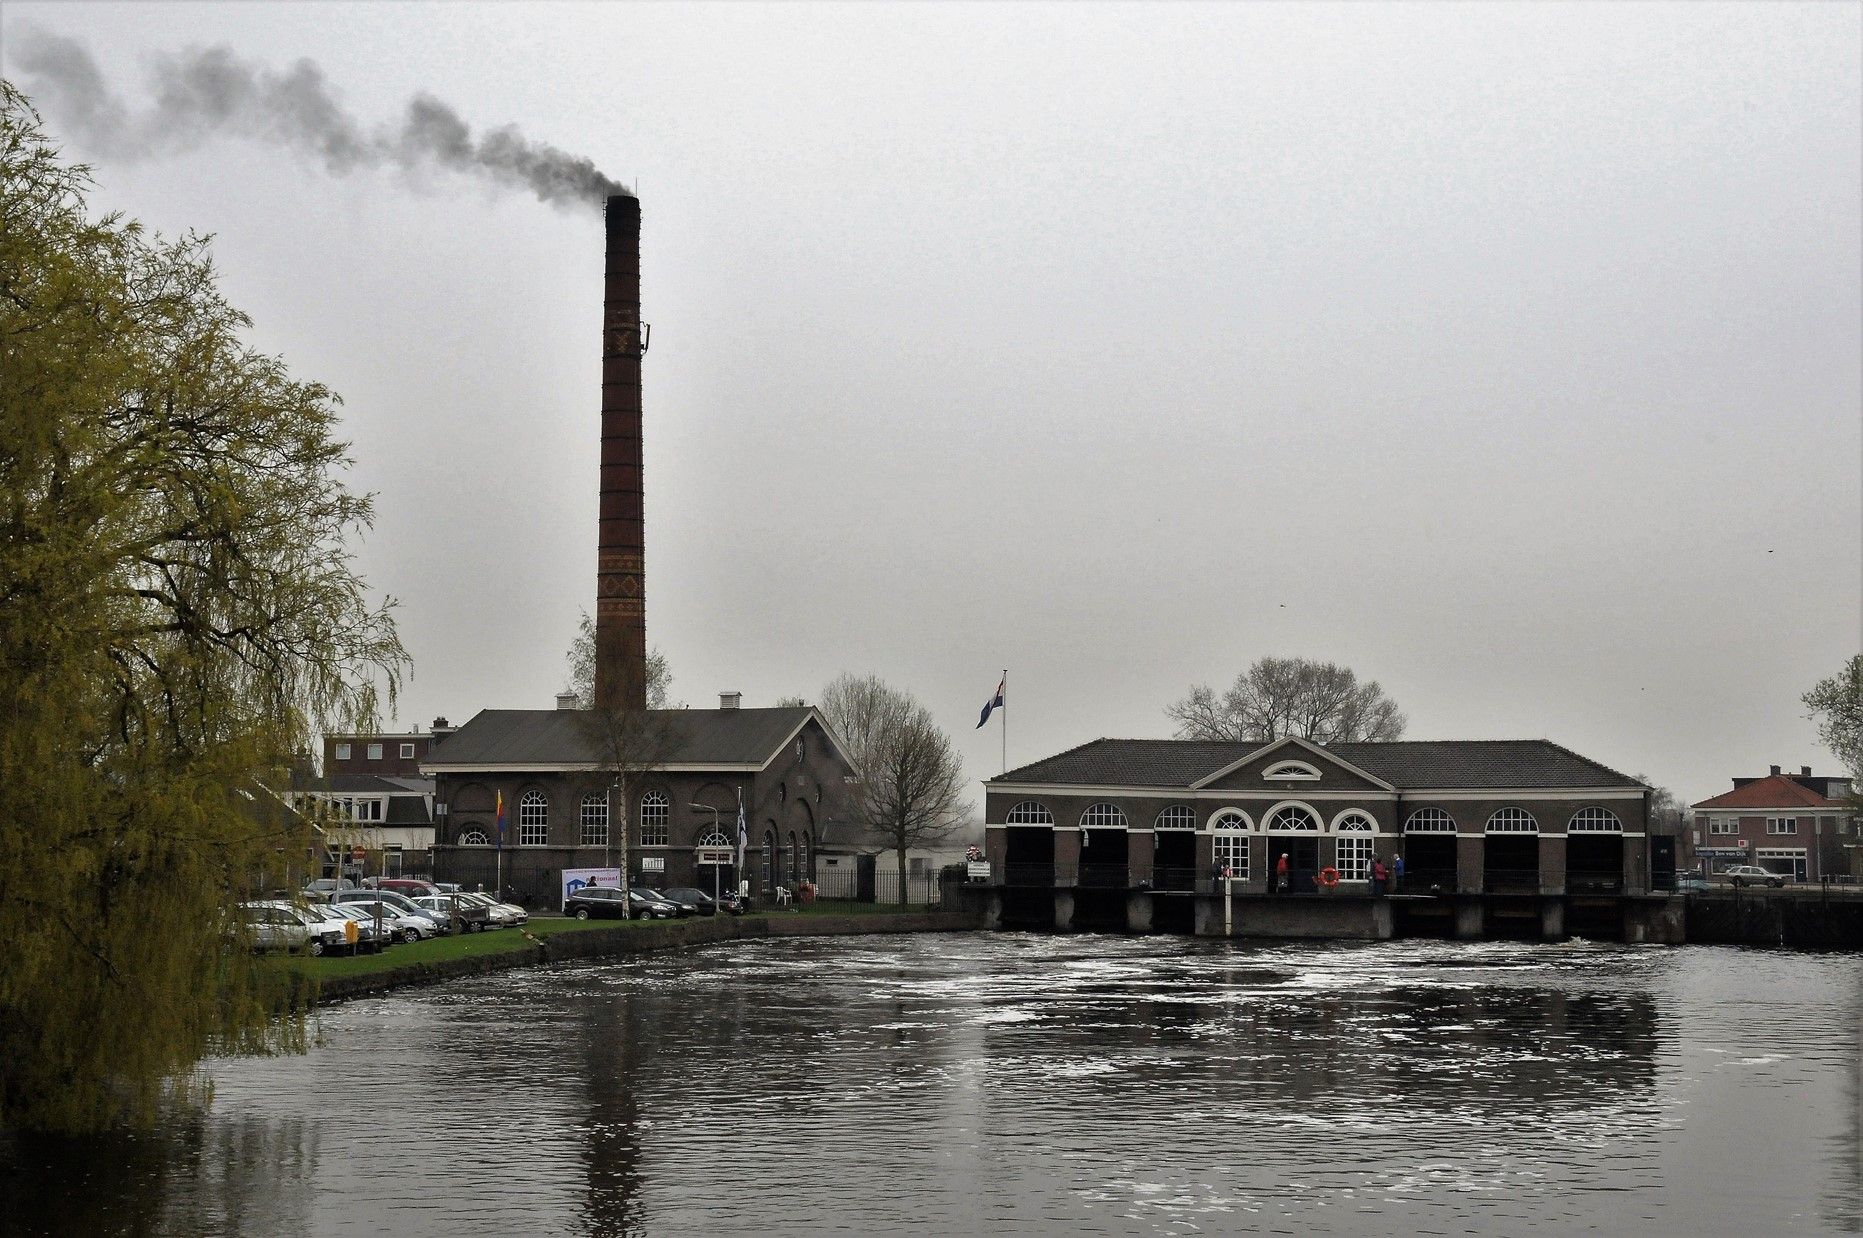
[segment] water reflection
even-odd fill
[[[1813,1232],[1859,1228],[1858,1033],[1863,973],[1857,960],[1730,950],[1424,943],[1229,946],[1184,940],[1004,935],[761,942],[629,961],[518,973],[340,1006],[323,1018],[321,1046],[304,1058],[220,1063],[217,1107],[152,1139],[4,1148],[13,1197],[30,1205],[0,1225],[44,1233],[491,1234],[538,1231],[626,1235],[724,1228],[779,1232],[1227,1233],[1252,1228],[1341,1232]]]

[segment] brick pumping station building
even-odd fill
[[[1571,929],[1631,940],[1662,939],[1664,897],[1652,894],[1647,785],[1548,741],[1415,741],[1320,744],[1289,737],[1266,744],[1102,738],[986,782],[986,834],[993,884],[988,913],[1001,924],[1221,934],[1226,871],[1231,933],[1254,935],[1382,938],[1397,935],[1561,937]],[[1395,897],[1376,897],[1368,882],[1374,856],[1389,867],[1402,856],[1406,873]],[[1289,893],[1270,890],[1280,856],[1289,857]]]

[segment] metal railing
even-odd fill
[[[1396,892],[1403,894],[1448,894],[1457,892],[1457,872],[1451,868],[1409,868],[1398,883]]]
[[[1568,894],[1620,894],[1626,889],[1622,869],[1598,870],[1567,869],[1565,888]]]
[[[1483,892],[1491,894],[1519,894],[1524,893],[1537,894],[1542,892],[1540,869],[1528,869],[1485,868],[1483,872]]]

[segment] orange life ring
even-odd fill
[[[1333,889],[1340,883],[1340,876],[1336,868],[1329,866],[1324,868],[1317,874],[1316,881],[1320,887],[1329,890]]]

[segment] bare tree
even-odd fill
[[[1678,833],[1686,823],[1689,807],[1671,790],[1660,786],[1647,775],[1637,774],[1634,779],[1650,787],[1648,827],[1654,832]]]
[[[609,862],[618,848],[621,889],[625,898],[629,882],[629,811],[643,777],[664,765],[679,741],[682,719],[679,711],[662,709],[586,708],[580,712],[580,726],[593,751],[598,785],[607,784],[609,807]]]
[[[962,797],[966,779],[962,762],[951,740],[926,708],[905,691],[891,687],[877,677],[844,674],[825,687],[818,707],[843,741],[855,763],[858,782],[851,797],[852,813],[869,838],[895,853],[899,878],[899,902],[907,902],[907,853],[911,848],[936,845],[962,828],[969,806]]]
[[[583,611],[577,633],[566,655],[568,674],[565,690],[576,694],[584,707],[594,703],[595,658],[594,625],[591,617]],[[649,709],[684,708],[684,703],[674,703],[669,700],[671,677],[669,665],[664,655],[657,650],[651,650],[647,658],[647,700]]]
[[[1175,721],[1179,738],[1264,743],[1292,735],[1322,743],[1401,739],[1406,723],[1405,717],[1376,681],[1360,682],[1351,668],[1304,659],[1262,658],[1237,676],[1230,688],[1220,696],[1207,685],[1194,686],[1186,697],[1168,706],[1165,713]]]

